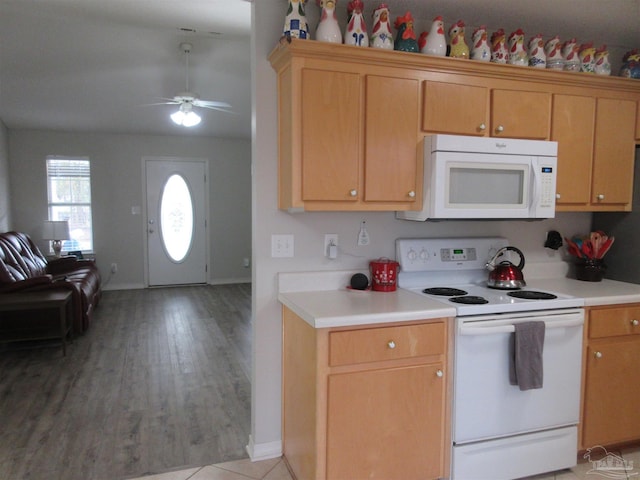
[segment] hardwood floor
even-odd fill
[[[63,357],[58,344],[17,348],[16,344],[0,347],[0,479],[68,480],[119,479],[166,471],[181,466],[202,466],[246,457],[245,446],[249,438],[250,416],[251,285],[241,284],[105,292],[90,329],[68,346],[67,356]]]

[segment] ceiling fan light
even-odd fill
[[[186,127],[190,127],[198,125],[201,121],[201,117],[199,115],[192,111],[190,111],[184,115],[184,118],[182,122],[182,125]]]
[[[184,120],[185,114],[180,110],[179,110],[174,113],[170,115],[171,120],[178,125],[182,125]]]
[[[192,109],[192,105],[189,103],[183,103],[178,111],[174,113],[170,116],[173,122],[177,124],[186,127],[190,127],[198,125],[201,121],[201,117],[196,113]]]

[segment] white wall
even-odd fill
[[[10,194],[9,171],[8,133],[7,129],[3,122],[0,119],[0,233],[11,229],[11,221],[10,213],[11,209]]]
[[[243,267],[243,258],[251,256],[250,191],[250,141],[200,137],[69,133],[27,130],[9,130],[11,196],[13,228],[27,232],[44,249],[47,244],[40,239],[40,228],[47,215],[47,203],[45,159],[49,155],[87,156],[91,159],[94,244],[98,265],[106,281],[109,276],[111,263],[118,263],[118,273],[112,276],[107,285],[109,289],[142,287],[144,283],[144,233],[141,215],[132,215],[131,206],[143,206],[142,157],[184,157],[209,159],[210,233],[210,255],[209,282],[216,283],[250,280],[250,269]]]
[[[395,258],[394,243],[397,237],[504,235],[525,252],[527,262],[561,262],[560,254],[543,248],[546,232],[551,229],[559,230],[564,236],[588,232],[591,214],[560,214],[556,219],[537,222],[490,222],[482,221],[460,222],[419,223],[396,220],[393,213],[331,213],[321,212],[290,214],[277,210],[277,111],[276,76],[267,59],[269,53],[279,40],[287,1],[279,0],[261,0],[254,3],[254,38],[252,43],[254,68],[254,100],[255,114],[253,155],[253,224],[254,284],[253,303],[254,325],[254,349],[252,387],[252,436],[249,450],[254,458],[279,454],[281,434],[281,310],[277,300],[277,272],[358,269],[367,273],[369,260],[383,256]],[[270,257],[271,234],[286,234],[295,235],[295,258],[274,259]],[[340,246],[338,260],[332,261],[323,258],[324,233],[338,233]],[[365,247],[358,247],[356,243],[361,220],[365,220],[372,243]]]

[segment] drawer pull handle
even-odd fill
[[[442,370],[438,369],[436,372],[436,376],[440,378],[444,375]]]
[[[602,354],[600,351],[596,351],[594,355],[596,359],[597,358],[602,358],[603,355]]]
[[[396,345],[394,341],[392,340],[390,340],[387,344],[390,349],[395,349]]]
[[[638,326],[640,323],[637,319],[633,319],[632,321],[631,319],[631,325],[634,326]]]

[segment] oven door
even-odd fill
[[[534,312],[456,318],[453,424],[453,441],[455,445],[569,425],[576,425],[579,419],[582,333],[585,312],[581,309]],[[514,330],[514,324],[525,321],[544,321],[546,325],[543,352],[543,388],[523,391],[509,383],[509,338]]]

